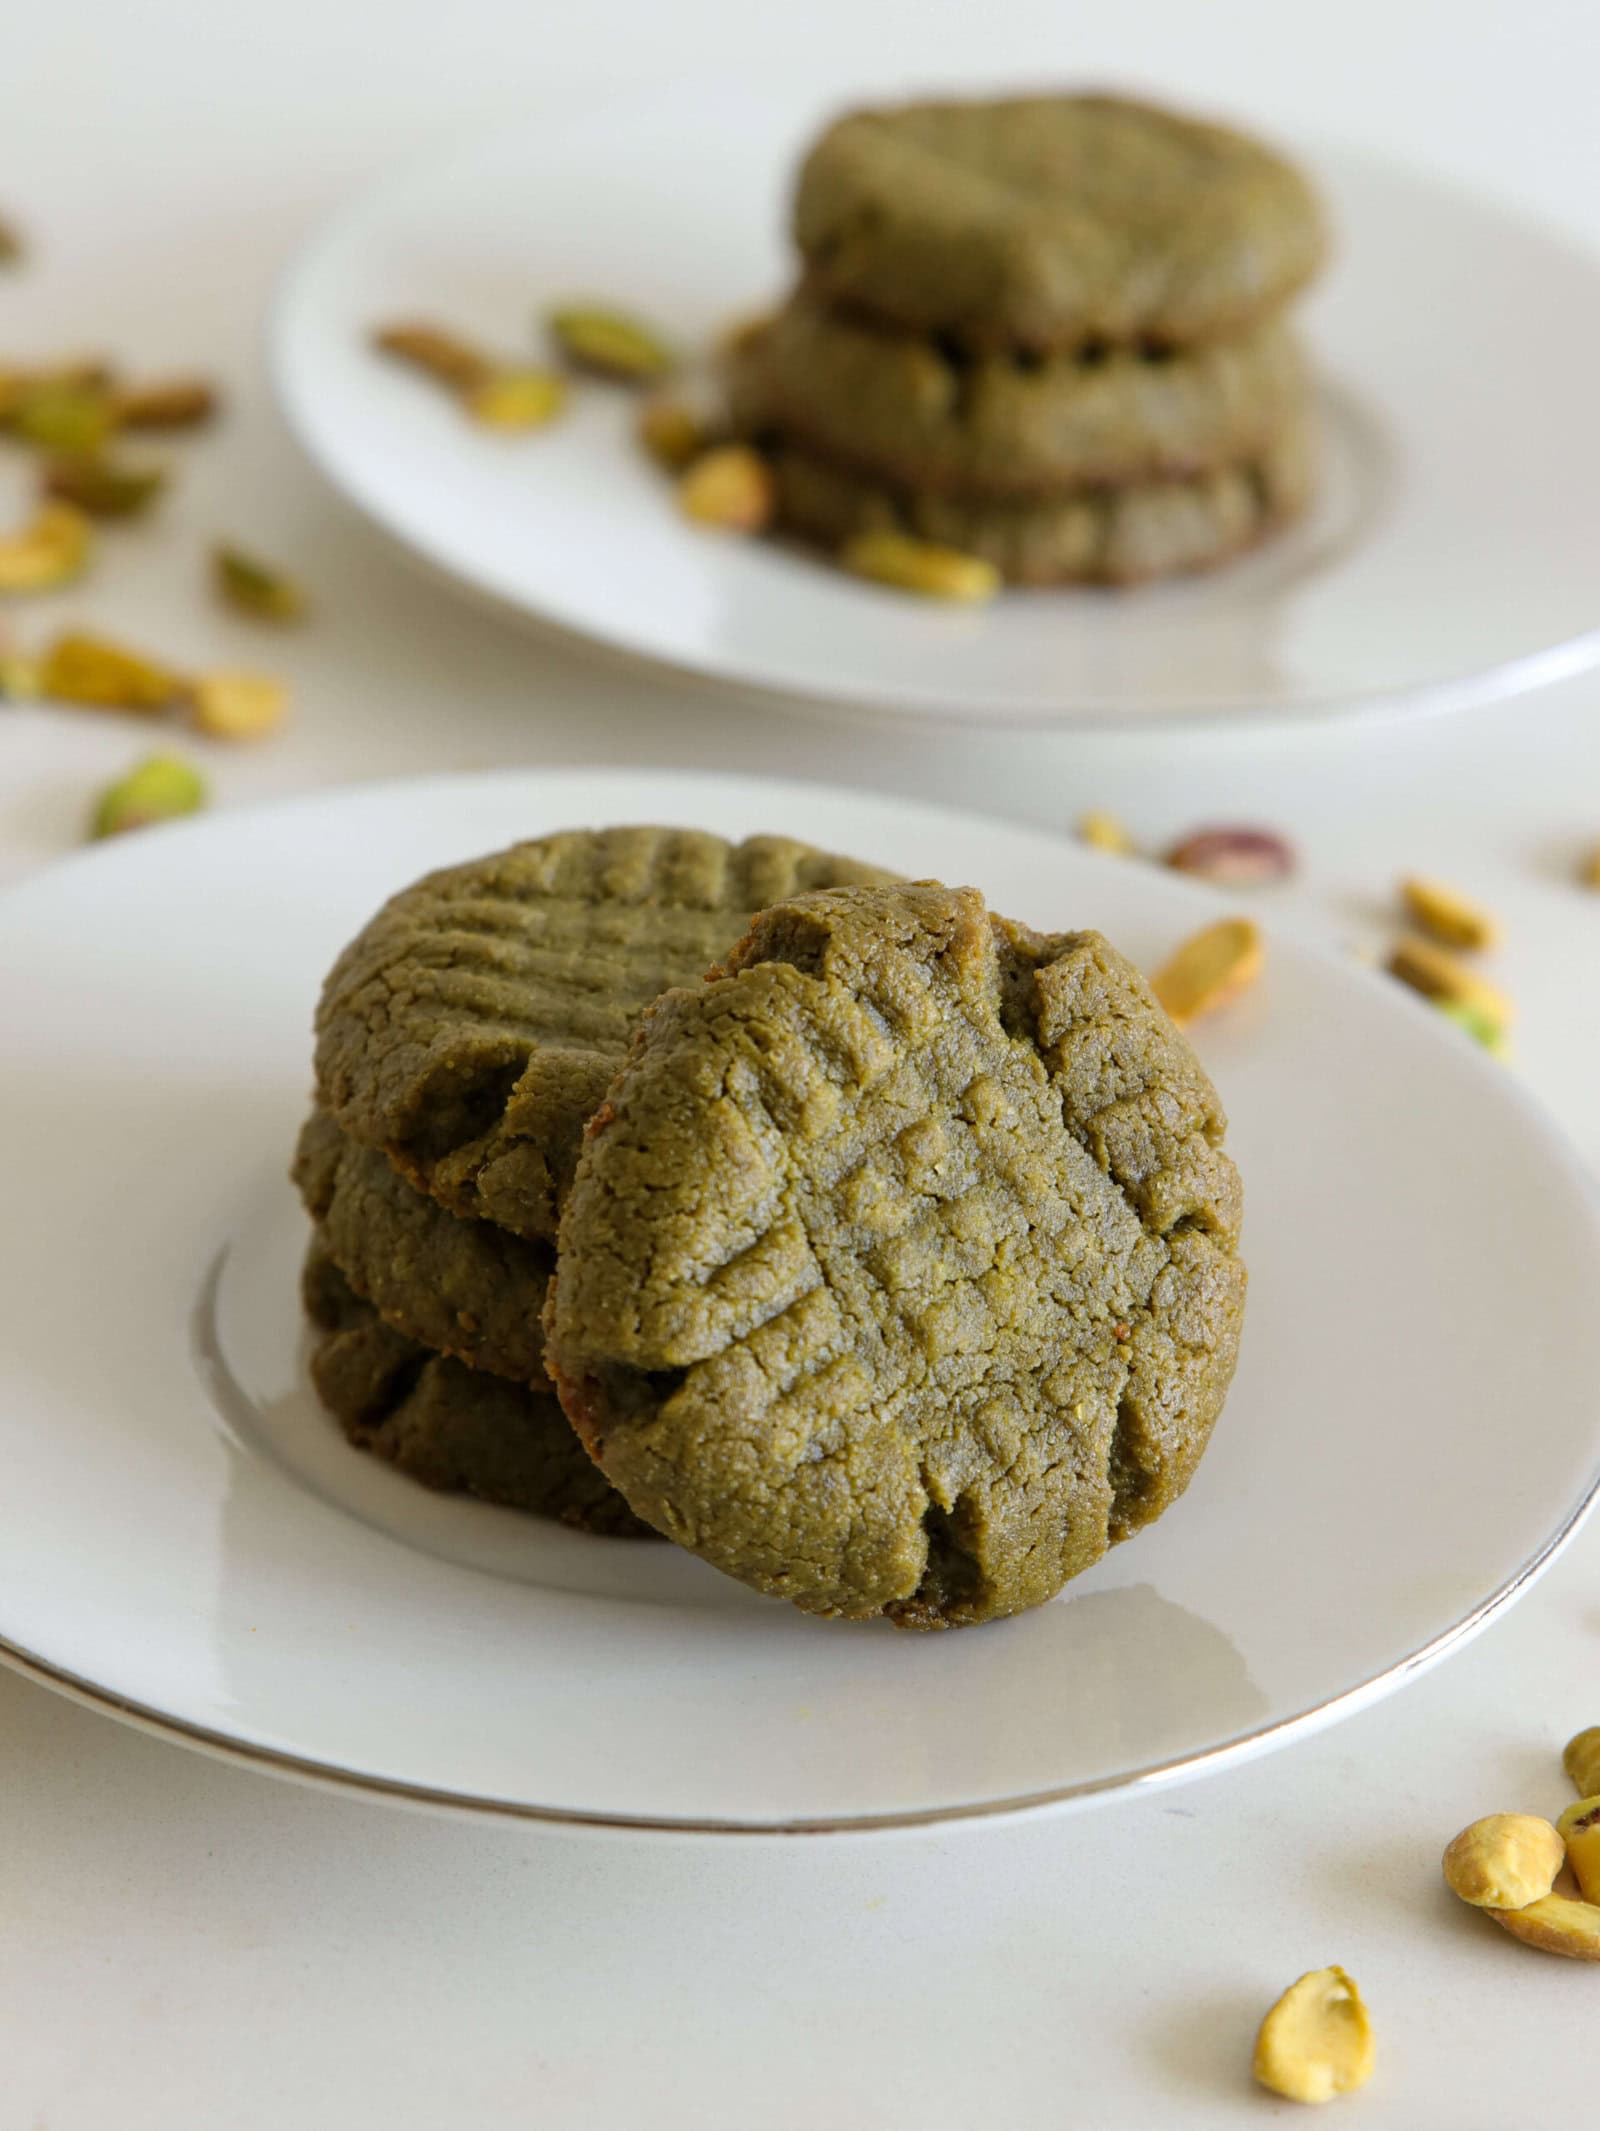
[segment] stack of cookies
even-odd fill
[[[793,296],[767,327],[744,337],[735,359],[735,420],[771,457],[780,524],[835,550],[859,534],[892,530],[981,556],[1017,584],[1130,583],[1211,566],[1253,545],[1306,507],[1314,477],[1313,401],[1304,358],[1284,313],[1322,264],[1326,236],[1317,200],[1299,171],[1265,146],[1230,130],[1120,97],[1080,95],[963,103],[933,102],[848,114],[825,132],[803,162],[792,219],[803,272]]]
[[[671,985],[695,982],[763,905],[807,888],[888,876],[777,836],[733,845],[705,833],[628,828],[555,835],[424,879],[394,898],[346,949],[326,981],[318,1017],[315,1106],[301,1136],[292,1173],[315,1226],[302,1291],[315,1332],[310,1369],[319,1395],[352,1440],[435,1488],[464,1491],[595,1532],[651,1536],[584,1453],[563,1417],[545,1371],[542,1313],[555,1259],[555,1235],[584,1134],[645,1008]]]
[[[294,1172],[316,1226],[305,1282],[317,1390],[352,1438],[434,1485],[460,1487],[598,1532],[662,1534],[749,1586],[815,1613],[933,1628],[986,1621],[1042,1602],[1182,1493],[1204,1449],[1233,1371],[1243,1305],[1239,1190],[1214,1089],[1139,975],[1094,932],[1042,935],[990,913],[976,890],[915,883],[772,836],[733,845],[696,832],[629,829],[561,834],[429,877],[387,904],[328,976],[318,1017],[317,1098]]]

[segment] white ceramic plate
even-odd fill
[[[901,1824],[1090,1797],[1223,1764],[1367,1702],[1476,1629],[1550,1559],[1594,1489],[1600,1445],[1600,1225],[1572,1154],[1497,1065],[1389,982],[1279,938],[1264,983],[1202,1036],[1246,1182],[1252,1286],[1242,1366],[1211,1450],[1182,1505],[1042,1610],[1006,1624],[929,1638],[804,1618],[668,1548],[590,1539],[480,1504],[436,1499],[346,1447],[307,1390],[295,1282],[306,1226],[283,1173],[307,1094],[310,1011],[326,964],[382,897],[424,868],[566,824],[665,819],[739,834],[769,826],[986,889],[998,906],[1049,927],[1096,923],[1145,961],[1213,910],[1205,892],[1156,869],[1101,858],[1018,827],[804,786],[607,773],[523,774],[382,787],[151,833],[58,867],[0,900],[0,1173],[6,1181],[0,1244],[0,1643],[12,1660],[113,1710],[283,1770],[424,1799],[568,1821],[747,1830]]]
[[[802,142],[823,115],[814,108],[700,92],[523,128],[404,170],[352,201],[310,245],[282,288],[271,341],[277,388],[293,429],[330,480],[400,542],[453,578],[534,618],[704,678],[882,713],[1003,724],[1111,725],[1452,707],[1551,679],[1600,657],[1600,426],[1592,418],[1600,366],[1600,274],[1587,256],[1505,210],[1417,173],[1340,152],[1308,155],[1340,230],[1339,257],[1305,317],[1328,380],[1329,467],[1324,500],[1310,521],[1257,555],[1210,576],[1136,593],[1016,592],[983,612],[944,610],[849,580],[799,553],[690,528],[631,438],[632,397],[594,386],[557,429],[515,441],[474,430],[437,391],[369,351],[374,324],[429,313],[507,351],[533,348],[535,316],[560,297],[594,291],[648,312],[692,348],[775,294],[791,271],[781,232],[784,192]]]

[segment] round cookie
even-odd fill
[[[1138,101],[1109,95],[1066,95],[979,102],[934,101],[849,113],[827,129],[803,162],[794,204],[793,229],[813,284],[829,303],[853,306],[918,332],[950,332],[972,346],[1062,349],[1098,342],[1183,346],[1248,330],[1310,280],[1323,262],[1327,242],[1317,199],[1301,173],[1268,147],[1239,133]]]
[[[802,291],[752,343],[732,390],[746,426],[769,427],[837,464],[918,489],[1027,502],[1061,489],[1192,475],[1258,455],[1289,421],[1303,417],[1310,394],[1305,363],[1295,339],[1282,324],[1162,359],[1135,349],[1110,350],[1092,363],[1072,354],[1024,360],[1014,353],[967,354],[947,340],[889,331],[826,310]]]
[[[1127,586],[1213,567],[1246,551],[1303,513],[1314,493],[1317,455],[1314,427],[1292,422],[1257,458],[1188,479],[1153,481],[1117,488],[1087,488],[1030,503],[996,502],[899,487],[849,471],[785,441],[767,447],[775,478],[777,524],[831,550],[861,532],[893,529],[986,558],[1011,584],[1044,586],[1074,583]]]
[[[1093,932],[1043,937],[990,915],[976,891],[925,884],[813,894],[766,912],[712,980],[659,1001],[594,1123],[562,1222],[558,1272],[547,1308],[550,1365],[568,1415],[598,1463],[647,1522],[733,1576],[808,1610],[927,1627],[980,1622],[1040,1603],[1181,1494],[1203,1450],[1234,1369],[1246,1278],[1235,1250],[1241,1201],[1215,1090],[1138,973]]]
[[[696,830],[628,827],[560,833],[430,875],[395,896],[344,951],[325,983],[317,1016],[317,1098],[350,1137],[383,1150],[404,1176],[457,1213],[488,1218],[524,1237],[552,1238],[587,1121],[620,1063],[637,1017],[662,990],[692,980],[722,954],[760,908],[802,889],[888,876],[778,835],[753,837],[738,845]]]
[[[550,1244],[528,1241],[485,1221],[457,1217],[404,1181],[381,1152],[350,1139],[326,1112],[315,1110],[301,1132],[291,1173],[325,1249],[355,1291],[387,1324],[412,1341],[522,1384],[545,1385],[541,1315],[555,1254]]]
[[[307,1258],[302,1284],[306,1308],[318,1330],[309,1365],[319,1397],[352,1442],[434,1490],[465,1493],[607,1536],[654,1537],[587,1458],[553,1396],[480,1374],[405,1339],[354,1294],[318,1236]]]

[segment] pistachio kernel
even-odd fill
[[[1182,839],[1166,855],[1167,866],[1226,886],[1247,886],[1287,878],[1295,869],[1295,853],[1286,839],[1272,831],[1249,826],[1204,828]]]
[[[1256,2041],[1252,2068],[1256,2081],[1271,2091],[1298,2102],[1321,2103],[1361,2087],[1371,2075],[1376,2051],[1369,2016],[1354,1980],[1340,1967],[1332,1966],[1302,1975],[1278,2000],[1263,2020]]]
[[[132,465],[94,453],[63,456],[51,460],[45,470],[43,485],[46,495],[71,504],[95,518],[127,518],[143,514],[163,491],[168,481],[167,468],[157,464]]]
[[[1586,1901],[1600,1904],[1600,1794],[1582,1800],[1566,1809],[1557,1821],[1557,1828],[1565,1843],[1567,1862]]]
[[[1395,943],[1387,963],[1390,973],[1434,1002],[1451,1002],[1470,1005],[1504,1032],[1515,1018],[1515,1008],[1507,995],[1440,946],[1417,935],[1406,934]]]
[[[0,427],[11,428],[17,410],[30,395],[48,386],[103,393],[110,383],[110,366],[101,358],[75,358],[38,369],[0,369]]]
[[[622,311],[591,304],[566,304],[551,311],[546,321],[552,339],[561,356],[573,366],[614,381],[638,384],[661,380],[676,367],[677,357],[665,339],[638,317]]]
[[[1506,1029],[1477,1004],[1469,1000],[1439,999],[1433,1002],[1440,1013],[1461,1028],[1492,1055],[1502,1059],[1510,1058],[1511,1048]]]
[[[663,398],[652,398],[641,408],[636,428],[638,440],[648,455],[667,471],[681,472],[708,448],[710,439],[706,426],[692,408],[681,402]]]
[[[840,552],[839,560],[848,571],[882,585],[932,599],[973,605],[993,598],[1000,589],[1000,574],[987,559],[888,530],[863,532],[848,540]]]
[[[188,762],[175,755],[156,755],[146,758],[102,792],[95,805],[90,824],[91,838],[100,839],[196,812],[206,803],[206,786],[201,776]]]
[[[375,348],[411,365],[457,392],[465,394],[489,380],[496,367],[481,352],[447,330],[421,321],[403,322],[375,330],[372,337]]]
[[[1116,855],[1132,855],[1136,848],[1131,834],[1117,817],[1105,811],[1091,811],[1080,818],[1077,825],[1077,835],[1081,841],[1093,848]]]
[[[1500,936],[1498,921],[1485,908],[1438,881],[1410,875],[1399,883],[1399,896],[1408,917],[1424,933],[1445,947],[1471,951],[1492,947]]]
[[[21,236],[14,224],[0,217],[0,265],[13,266],[23,257],[25,248]]]
[[[83,707],[153,713],[168,709],[179,695],[180,683],[174,672],[126,647],[80,632],[70,632],[55,639],[39,664],[39,692],[50,700]]]
[[[1459,1898],[1472,1905],[1492,1909],[1518,1909],[1551,1892],[1566,1856],[1562,1837],[1551,1823],[1531,1815],[1502,1813],[1477,1820],[1455,1836],[1443,1854],[1442,1867],[1446,1883]]]
[[[29,702],[38,700],[41,695],[39,666],[36,661],[19,652],[13,651],[0,644],[0,699],[9,702]]]
[[[1184,941],[1149,981],[1156,998],[1180,1027],[1232,1000],[1257,980],[1265,961],[1265,943],[1259,928],[1248,918],[1230,918],[1217,921]]]
[[[676,488],[679,507],[688,518],[708,527],[744,533],[759,533],[771,520],[775,499],[772,471],[758,453],[743,444],[718,446],[695,460],[681,477]]]
[[[1495,1922],[1519,1940],[1542,1951],[1588,1962],[1600,1962],[1600,1905],[1550,1893],[1520,1909],[1491,1911]]]
[[[48,501],[41,506],[32,521],[15,534],[0,538],[0,593],[31,593],[52,590],[76,579],[85,570],[93,552],[94,535],[91,522],[81,510],[64,502]]]
[[[275,623],[290,623],[303,618],[306,605],[302,587],[281,572],[232,545],[222,543],[212,550],[212,572],[214,586],[223,603],[253,619]]]
[[[551,370],[540,368],[496,370],[462,393],[463,405],[473,420],[485,426],[508,430],[527,430],[545,426],[561,412],[567,402],[568,390],[565,380]]]
[[[196,427],[210,420],[218,409],[217,388],[202,378],[173,378],[120,389],[111,396],[111,409],[117,427],[139,430],[172,430]]]
[[[715,352],[721,361],[727,364],[741,363],[755,354],[771,330],[775,314],[767,311],[744,314],[730,321],[719,334]]]
[[[1585,1729],[1569,1740],[1563,1751],[1563,1768],[1582,1798],[1600,1794],[1600,1724]]]
[[[195,677],[184,686],[183,698],[195,728],[210,737],[232,740],[254,740],[277,728],[287,715],[289,697],[286,685],[270,677],[236,672],[212,672]]]
[[[1579,869],[1579,878],[1583,885],[1591,889],[1600,890],[1600,843],[1586,853]]]
[[[116,425],[111,400],[101,386],[65,376],[41,379],[26,385],[10,406],[6,426],[20,441],[46,451],[65,455],[94,453],[104,445]]]

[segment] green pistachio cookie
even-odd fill
[[[794,204],[793,231],[813,285],[828,302],[852,306],[919,332],[949,332],[972,346],[1056,349],[1139,340],[1178,347],[1239,333],[1262,321],[1312,278],[1324,259],[1326,238],[1317,199],[1300,171],[1268,147],[1239,133],[1135,100],[1105,95],[1059,95],[980,102],[933,101],[849,113],[827,129],[803,163]]]
[[[468,1364],[524,1383],[545,1384],[541,1311],[555,1254],[549,1244],[526,1240],[485,1221],[455,1216],[401,1178],[382,1152],[350,1139],[325,1112],[315,1110],[301,1132],[292,1173],[325,1248],[353,1288],[389,1326],[408,1338]]]
[[[712,979],[658,1002],[592,1126],[561,1226],[559,1267],[547,1311],[550,1365],[567,1412],[596,1461],[644,1520],[734,1577],[810,1611],[932,1627],[984,1621],[1041,1603],[1181,1494],[1204,1448],[1233,1372],[1246,1282],[1236,1249],[1241,1197],[1217,1097],[1191,1050],[1132,967],[1090,931],[1044,937],[989,914],[976,891],[925,884],[809,894],[766,911]]]
[[[1291,423],[1255,457],[1187,479],[1154,480],[1121,487],[1087,488],[1029,502],[997,501],[902,487],[847,470],[795,444],[769,441],[778,525],[832,550],[862,532],[896,530],[985,558],[1012,584],[1041,586],[1077,583],[1125,586],[1210,568],[1246,551],[1301,515],[1315,491],[1316,433],[1308,422]]]
[[[1027,359],[1015,352],[969,354],[946,339],[882,329],[831,311],[802,291],[748,347],[733,388],[743,427],[773,428],[828,460],[903,486],[1011,501],[1041,500],[1062,489],[1192,475],[1260,455],[1289,422],[1304,418],[1309,389],[1304,360],[1291,332],[1276,323],[1223,342],[1163,356],[1130,348],[1108,350],[1092,361],[1073,354]]]
[[[723,953],[758,909],[804,888],[885,877],[880,871],[776,835],[733,844],[703,831],[628,827],[563,832],[429,875],[393,898],[342,954],[325,983],[317,1017],[317,1098],[347,1136],[384,1152],[403,1176],[458,1214],[488,1218],[524,1237],[552,1238],[587,1120],[620,1062],[638,1017],[661,990],[694,979]]]
[[[317,1331],[309,1366],[319,1396],[351,1441],[433,1489],[465,1493],[608,1536],[655,1536],[630,1511],[584,1453],[553,1396],[476,1372],[404,1338],[353,1292],[319,1236],[313,1242],[303,1277],[304,1303]]]

